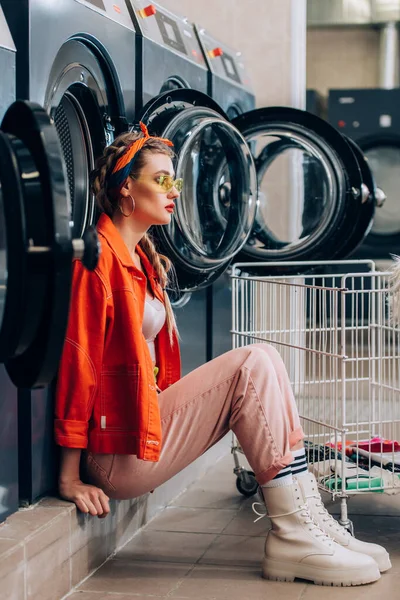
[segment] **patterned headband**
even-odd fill
[[[143,136],[133,142],[127,147],[125,152],[119,158],[108,181],[108,189],[120,188],[131,172],[135,160],[138,153],[149,139],[159,140],[168,146],[173,146],[173,144],[170,140],[163,138],[151,136],[149,135],[147,127],[143,122],[139,123]]]

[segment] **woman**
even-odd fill
[[[266,541],[262,575],[267,578],[292,581],[297,577],[331,585],[357,585],[374,581],[391,566],[385,548],[353,539],[323,508],[314,477],[307,471],[302,431],[288,376],[279,354],[270,345],[258,344],[234,350],[202,366],[181,379],[177,329],[166,291],[170,261],[157,252],[146,231],[152,226],[169,224],[182,184],[182,180],[175,180],[170,141],[150,136],[142,123],[141,132],[122,134],[106,149],[93,174],[93,187],[101,213],[97,228],[102,245],[100,261],[94,273],[84,269],[78,260],[74,265],[71,313],[58,377],[55,430],[56,441],[63,448],[58,488],[62,497],[75,503],[81,511],[102,517],[109,513],[109,498],[123,499],[137,497],[154,489],[188,465],[231,430],[235,433],[258,480],[272,525]],[[81,482],[79,467],[82,452],[89,483]]]

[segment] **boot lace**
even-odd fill
[[[328,543],[329,546],[332,546],[333,538],[330,537],[326,532],[322,530],[318,524],[313,518],[310,512],[308,505],[304,505],[299,507],[299,511],[302,510],[301,515],[305,520],[304,522],[309,526],[309,530],[314,532],[315,537],[320,538],[322,542]]]
[[[308,525],[310,531],[314,531],[314,535],[319,538],[324,542],[329,544],[331,547],[333,540],[326,532],[322,530],[318,524],[313,518],[310,512],[308,505],[300,505],[297,509],[291,512],[275,515],[273,515],[273,518],[292,515],[292,514],[299,513],[304,520],[305,524]],[[256,502],[252,504],[252,509],[255,514],[258,515],[258,518],[254,520],[254,523],[267,516],[266,505],[262,502]],[[255,508],[258,506],[263,507],[264,511],[260,512]]]
[[[339,533],[345,537],[350,536],[350,533],[336,521],[336,520],[328,511],[324,505],[321,498],[319,494],[306,495],[306,499],[312,499],[316,500],[315,505],[319,515],[322,516],[322,522],[327,523],[338,533]]]
[[[261,519],[267,516],[267,512],[266,509],[265,504],[261,502],[256,502],[252,503],[252,509],[255,514],[259,516],[254,521],[254,523],[255,523],[259,521]],[[263,508],[264,508],[264,512],[258,512],[258,510],[254,507],[259,506]]]

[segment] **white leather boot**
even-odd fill
[[[318,489],[317,482],[314,475],[309,472],[301,477],[300,476],[297,480],[303,492],[312,516],[322,530],[326,533],[342,546],[355,552],[359,552],[371,556],[376,562],[381,572],[385,572],[392,567],[389,555],[385,548],[376,544],[364,542],[355,538],[345,529],[329,514],[324,505]]]
[[[321,530],[312,519],[300,486],[296,482],[289,486],[262,488],[267,508],[267,513],[272,523],[272,528],[268,533],[265,545],[265,552],[263,562],[263,576],[268,579],[283,581],[292,581],[296,578],[306,579],[321,585],[346,586],[360,585],[373,582],[381,578],[377,563],[369,556],[343,548]]]

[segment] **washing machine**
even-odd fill
[[[136,75],[136,96],[137,118],[141,109],[160,95],[175,90],[193,90],[206,94],[208,90],[208,68],[192,24],[184,16],[173,13],[156,3],[150,4],[142,0],[126,0],[138,34],[136,38],[136,52],[138,59]],[[187,291],[176,294],[172,289],[170,293],[181,336],[182,362],[182,372],[186,374],[202,364],[208,359],[207,350],[207,292],[201,285],[197,286],[186,280],[186,276],[178,267],[178,281],[180,288]]]
[[[69,190],[65,174],[65,166],[58,134],[46,110],[36,103],[16,101],[7,108],[0,126],[0,187],[1,191],[0,232],[0,358],[14,386],[18,388],[18,448],[19,452],[18,483],[19,501],[26,500],[26,489],[32,490],[32,446],[42,428],[49,424],[53,411],[45,411],[46,404],[40,396],[31,395],[27,388],[42,388],[51,384],[56,374],[64,343],[64,338],[68,319],[72,260],[77,256],[89,268],[96,268],[99,250],[96,231],[88,229],[83,238],[73,239],[70,218]],[[53,459],[51,444],[47,444],[40,455],[36,455],[37,481],[44,481],[47,463]],[[2,403],[6,398],[9,390],[12,398],[16,392],[2,377]],[[7,426],[10,434],[12,422],[8,422]],[[52,439],[49,428],[48,437]]]
[[[354,89],[352,90],[330,90],[328,104],[328,119],[330,123],[358,144],[366,157],[371,168],[378,186],[382,189],[386,197],[385,201],[376,213],[371,231],[357,251],[356,256],[362,258],[389,259],[391,253],[400,255],[400,198],[398,190],[400,181],[399,173],[400,159],[400,89]]]
[[[248,72],[241,52],[233,49],[213,36],[210,32],[196,24],[195,31],[202,48],[203,54],[208,67],[208,93],[222,108],[231,120],[238,116],[255,108],[255,97]]]
[[[136,105],[137,111],[161,93],[177,89],[193,89],[207,94],[207,84],[208,70],[192,24],[186,17],[170,11],[155,2],[149,5],[145,0],[126,0],[133,21],[137,32],[136,45],[136,52],[138,58],[136,76]]]
[[[209,31],[200,26],[195,25],[196,34],[201,45],[204,57],[208,67],[208,94],[222,107],[230,120],[238,116],[255,108],[255,97],[248,72],[241,52],[233,49],[213,36]],[[206,289],[207,303],[207,359],[209,360],[231,349],[232,343],[230,331],[232,326],[231,279],[231,271],[229,267],[217,280]],[[229,184],[222,179],[219,185],[219,195],[228,198],[230,193]]]
[[[41,0],[27,0],[21,3],[14,0],[4,0],[2,4],[17,48],[17,98],[34,101],[45,107],[54,122],[60,137],[67,170],[71,201],[71,217],[74,237],[78,237],[94,219],[94,201],[90,191],[88,176],[95,159],[112,140],[115,135],[126,130],[134,118],[136,53],[134,40],[135,30],[124,0],[59,0],[52,2]]]
[[[22,2],[4,0],[2,4],[17,48],[16,73],[17,97],[38,103],[44,107],[57,130],[65,162],[70,201],[69,215],[64,215],[71,224],[73,237],[79,238],[96,218],[94,199],[90,192],[89,175],[95,159],[119,132],[126,131],[134,119],[135,103],[136,52],[134,26],[124,0],[59,0],[52,2],[41,0],[26,0]],[[21,476],[20,497],[29,502],[54,489],[56,482],[56,451],[52,433],[53,395],[48,387],[31,391],[28,384],[18,390],[20,437],[24,458],[20,466]],[[62,320],[54,331],[63,328]]]
[[[251,230],[255,215],[257,194],[255,169],[250,150],[240,132],[232,125],[221,107],[207,95],[192,89],[176,89],[164,93],[156,97],[146,105],[140,115],[141,120],[160,136],[169,138],[174,144],[176,176],[184,179],[184,186],[170,225],[154,229],[154,236],[160,251],[171,259],[175,268],[181,296],[174,305],[182,342],[183,372],[207,361],[207,321],[206,288],[220,277],[245,241]],[[226,185],[231,187],[229,204],[221,207],[219,186],[222,176]],[[179,308],[180,299],[188,304]]]
[[[49,385],[56,374],[63,346],[68,316],[72,260],[78,256],[90,269],[97,265],[98,245],[95,232],[88,230],[83,239],[73,239],[70,218],[69,190],[64,176],[65,170],[59,138],[47,112],[37,104],[18,101],[8,106],[0,106],[4,114],[0,127],[0,361],[6,367],[0,371],[1,399],[1,420],[0,455],[6,453],[6,459],[0,461],[0,478],[10,468],[13,476],[12,481],[0,481],[0,519],[16,509],[16,504],[25,498],[24,489],[31,486],[30,474],[24,470],[32,459],[26,447],[37,429],[32,431],[30,418],[35,415],[41,428],[44,420],[43,404],[24,403],[22,396],[17,395],[17,388],[22,389]],[[1,88],[7,86],[7,95],[12,89],[15,70],[11,68],[4,71]],[[2,65],[11,64],[10,49],[3,44],[0,51]],[[39,467],[41,471],[47,460],[44,454]]]
[[[32,490],[32,473],[29,469],[32,459],[31,446],[37,439],[38,432],[51,422],[53,411],[44,411],[46,403],[41,401],[42,397],[31,394],[27,388],[42,388],[50,385],[56,375],[62,351],[69,312],[72,261],[76,256],[90,269],[96,268],[99,251],[97,236],[94,229],[88,229],[82,238],[73,239],[70,218],[70,201],[62,150],[57,132],[46,110],[36,103],[17,101],[7,107],[0,126],[0,361],[4,365],[13,388],[1,370],[1,404],[8,399],[11,406],[18,387],[17,415],[18,425],[18,483],[19,501],[26,501],[25,489]],[[54,454],[49,443],[36,458],[38,481],[43,481],[46,466]],[[12,433],[12,421],[5,419],[3,409],[1,424],[6,424],[8,435]],[[4,75],[1,86],[7,84],[7,77],[12,78],[15,71],[10,70]],[[48,437],[52,439],[50,427]]]

